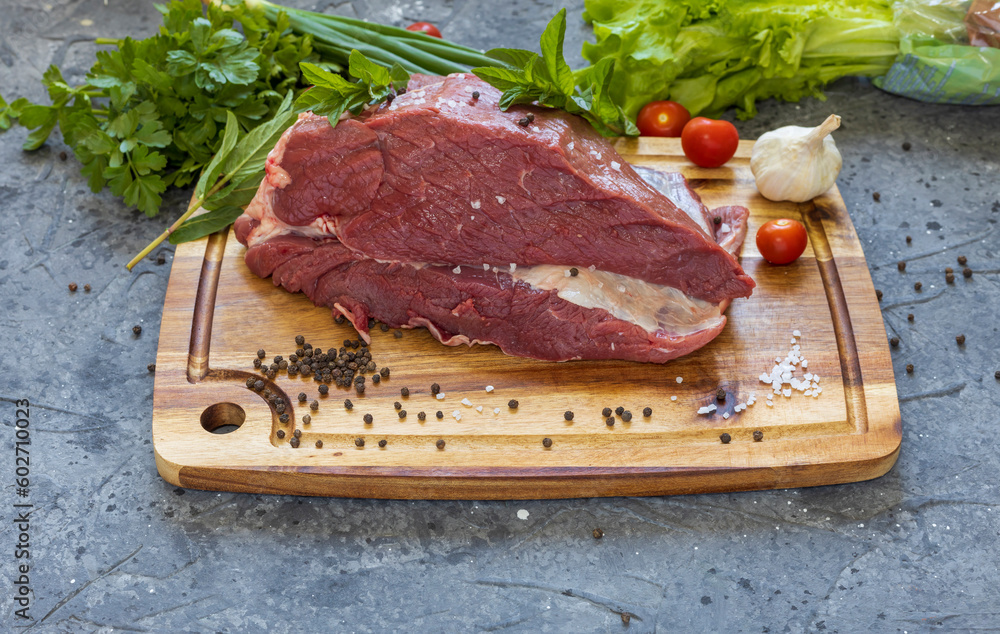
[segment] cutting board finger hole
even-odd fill
[[[203,428],[207,431],[214,434],[227,434],[236,431],[246,421],[246,412],[241,406],[230,402],[220,402],[209,406],[201,414],[200,421]]]

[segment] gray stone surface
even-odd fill
[[[876,286],[884,291],[885,328],[903,341],[893,354],[905,430],[901,457],[891,473],[873,482],[808,489],[654,498],[513,502],[409,502],[231,494],[177,489],[158,478],[150,438],[153,377],[145,368],[153,359],[172,249],[165,247],[167,266],[148,259],[129,274],[123,265],[179,213],[188,193],[173,192],[165,216],[151,222],[106,194],[90,194],[74,160],[62,161],[58,139],[30,155],[21,151],[23,129],[0,136],[0,324],[2,464],[0,630],[25,625],[15,614],[14,507],[14,400],[31,400],[31,613],[34,631],[394,631],[649,632],[653,631],[852,632],[996,631],[1000,622],[997,422],[1000,399],[998,337],[1000,110],[925,105],[883,94],[862,81],[843,80],[830,87],[827,102],[762,103],[759,117],[738,127],[746,138],[784,124],[817,123],[830,111],[843,115],[845,126],[836,136],[845,161],[839,183],[864,245]],[[159,18],[150,4],[115,0],[5,0],[0,8],[0,86],[5,97],[43,98],[37,79],[50,62],[77,79],[92,63],[94,36],[149,35]],[[497,44],[530,47],[557,4],[536,2],[427,2],[323,2],[326,9],[399,24],[423,18],[437,22],[451,38],[482,48]],[[966,254],[975,276],[945,286],[942,270]],[[573,2],[567,50],[577,52],[586,32]],[[895,270],[899,259],[910,261],[904,275]],[[618,617],[622,611],[634,614],[628,627]]]

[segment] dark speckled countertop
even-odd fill
[[[0,388],[2,510],[0,514],[0,630],[26,625],[17,617],[14,512],[14,401],[31,400],[31,614],[35,631],[236,631],[803,632],[997,631],[1000,627],[998,471],[1000,327],[1000,109],[925,105],[882,93],[862,80],[842,80],[829,87],[827,102],[761,103],[759,116],[738,126],[745,139],[782,125],[819,122],[832,111],[845,119],[836,139],[845,161],[839,184],[880,290],[887,332],[903,342],[892,352],[905,436],[897,465],[878,481],[806,489],[669,497],[513,502],[444,502],[325,499],[204,492],[170,487],[155,471],[150,435],[153,377],[145,367],[153,362],[172,249],[164,246],[129,274],[123,265],[163,228],[105,194],[91,194],[75,160],[61,161],[59,140],[31,154],[22,153],[23,129],[0,136],[0,356],[6,369]],[[38,79],[50,62],[78,79],[93,62],[93,36],[150,35],[160,22],[152,3],[113,0],[6,0],[0,10],[0,87],[4,96],[43,97]],[[450,39],[481,48],[497,45],[533,47],[545,22],[561,5],[531,1],[381,2],[318,2],[319,8],[399,25],[422,19],[437,23]],[[570,7],[567,51],[577,53],[587,33],[579,0]],[[975,275],[945,286],[942,270],[965,254]],[[178,215],[189,193],[171,192],[165,216]],[[92,285],[92,292],[67,293],[69,282]],[[896,271],[899,259],[910,261],[905,273]]]

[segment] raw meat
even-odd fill
[[[747,210],[736,206],[709,211],[680,175],[630,168],[608,142],[575,117],[539,108],[513,108],[504,114],[494,106],[499,93],[468,75],[443,79],[414,78],[419,87],[367,117],[342,121],[334,130],[324,118],[306,115],[285,135],[268,158],[268,175],[246,213],[236,222],[236,237],[247,246],[246,262],[253,272],[348,317],[366,340],[369,316],[395,327],[425,327],[444,344],[494,343],[508,354],[546,360],[611,359],[664,362],[708,344],[725,326],[723,312],[732,298],[748,295],[754,284],[734,259],[746,233]],[[529,112],[535,115],[529,127],[516,123]],[[471,86],[480,92],[479,100],[471,100]]]

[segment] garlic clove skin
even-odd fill
[[[758,189],[763,196],[773,201],[807,202],[824,193],[832,187],[842,166],[842,158],[830,133],[839,127],[841,119],[836,115],[830,115],[820,126],[813,128],[787,126],[766,133],[757,140],[752,151],[750,165]]]

